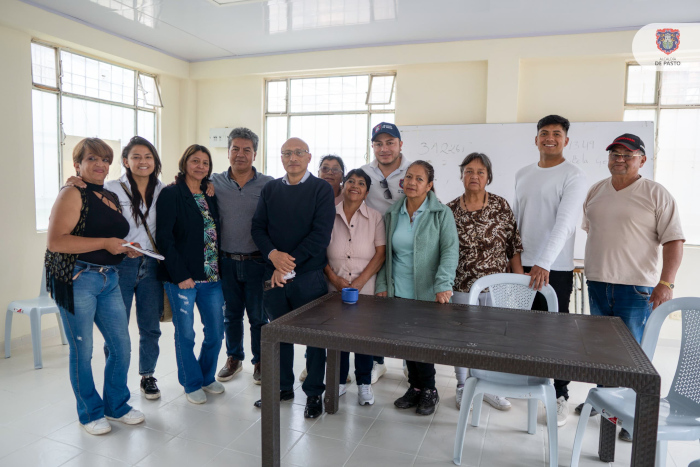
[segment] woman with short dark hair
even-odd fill
[[[50,216],[45,260],[47,288],[59,308],[69,345],[69,371],[72,388],[77,401],[77,409],[80,423],[89,434],[100,435],[112,430],[106,418],[129,424],[141,423],[145,420],[144,414],[129,405],[130,393],[127,387],[127,374],[130,362],[130,343],[126,312],[119,288],[117,266],[125,256],[136,257],[141,254],[123,245],[129,232],[129,224],[122,214],[119,200],[115,194],[105,189],[103,185],[113,159],[112,149],[101,139],[87,138],[79,142],[73,152],[74,167],[86,186],[82,188],[71,186],[65,187],[60,191]],[[93,328],[95,324],[104,337],[108,353],[106,360],[103,393],[102,399],[95,389],[91,362],[93,349]]]
[[[333,189],[335,200],[335,205],[337,205],[343,200],[342,185],[345,174],[345,167],[342,158],[336,155],[330,154],[322,157],[319,164],[318,177],[327,181]]]
[[[520,258],[523,248],[514,215],[507,201],[501,197],[486,191],[486,186],[492,182],[493,177],[491,160],[484,154],[475,152],[466,156],[460,165],[460,174],[464,187],[464,194],[447,204],[454,216],[459,238],[459,260],[456,274],[455,289],[455,301],[460,303],[460,295],[465,298],[475,280],[484,276],[508,271],[520,274],[524,273]],[[458,409],[461,405],[461,398],[467,375],[467,369],[455,367],[457,379],[456,401]],[[510,402],[502,397],[484,393],[484,400],[498,410],[508,410],[511,406]],[[484,292],[480,297],[480,304],[487,305],[488,292]]]
[[[206,147],[194,144],[186,149],[179,162],[179,172],[175,184],[165,187],[158,198],[156,240],[165,260],[160,263],[159,276],[165,283],[165,287],[173,312],[178,380],[185,390],[187,401],[196,404],[204,404],[207,399],[205,392],[219,394],[224,392],[224,386],[215,379],[216,365],[223,338],[223,315],[224,301],[219,274],[218,242],[219,220],[216,199],[207,195],[207,182],[212,170],[212,156]],[[195,357],[194,307],[195,302],[204,326],[204,336],[199,357]]]
[[[324,268],[329,284],[329,292],[349,287],[358,289],[361,294],[374,295],[376,275],[385,260],[385,227],[382,215],[377,211],[367,206],[365,201],[371,185],[371,178],[361,169],[353,169],[346,176],[343,184],[342,201],[336,205],[336,214],[330,243],[327,249],[328,265]],[[374,399],[371,384],[371,373],[374,357],[355,353],[355,373],[358,390],[358,405],[373,405]],[[349,371],[349,352],[341,352],[340,379],[340,395],[345,394],[347,378]]]

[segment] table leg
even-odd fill
[[[337,413],[339,406],[339,389],[340,355],[341,351],[328,349],[327,354],[326,383],[326,388],[324,400],[325,406],[325,411],[330,414]]]
[[[280,399],[279,395],[280,379],[280,342],[269,342],[262,340],[261,345],[262,376],[261,394],[262,406],[261,429],[262,465],[266,467],[280,467]]]
[[[601,461],[604,462],[614,462],[615,452],[616,430],[616,424],[601,416],[600,421],[599,448],[598,454]]]
[[[637,393],[635,411],[635,421],[633,433],[633,441],[631,461],[631,466],[636,467],[650,467],[655,465],[655,460],[657,444],[659,404],[659,395],[649,395]]]

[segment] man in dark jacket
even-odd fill
[[[282,145],[282,162],[286,172],[284,177],[271,181],[264,186],[252,223],[252,237],[259,250],[268,261],[265,277],[271,281],[272,288],[264,292],[263,301],[265,311],[271,321],[326,294],[328,290],[323,271],[327,263],[326,250],[330,242],[335,215],[334,196],[331,186],[327,182],[312,175],[307,169],[311,159],[308,145],[299,138],[291,138]],[[302,387],[307,396],[305,418],[316,418],[322,414],[322,395],[325,389],[324,379],[326,354],[324,349],[308,347],[307,352],[307,367],[308,375]],[[280,349],[280,400],[293,400],[293,364],[294,352],[292,344],[282,343]],[[257,401],[256,406],[260,407],[262,401]]]

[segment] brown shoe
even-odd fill
[[[254,384],[260,385],[261,383],[261,366],[260,362],[259,362],[254,365],[254,372],[253,374]]]
[[[225,365],[223,367],[216,376],[216,380],[222,382],[231,380],[234,376],[236,374],[242,371],[242,362],[233,358],[234,357],[229,356],[226,361]]]

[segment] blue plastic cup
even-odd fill
[[[341,297],[343,302],[347,304],[355,304],[358,300],[359,294],[359,290],[355,288],[343,288],[341,292]]]

